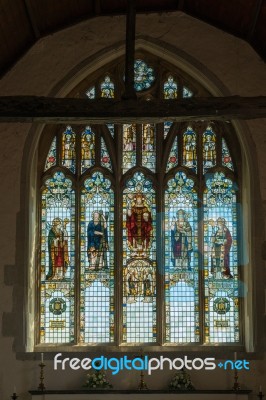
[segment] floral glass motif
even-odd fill
[[[102,166],[106,168],[110,171],[112,172],[112,165],[110,156],[106,146],[106,144],[103,138],[101,138],[101,166]]]
[[[216,135],[213,131],[211,126],[208,126],[206,130],[203,134],[203,169],[204,173],[210,168],[214,167],[216,164]]]
[[[221,172],[216,172],[213,174],[209,174],[206,183],[206,188],[204,192],[204,271],[205,279],[204,283],[205,289],[205,343],[214,343],[239,342],[239,323],[238,258],[237,243],[238,239],[237,232],[237,198],[236,196],[237,186]]]
[[[106,76],[100,86],[101,90],[101,97],[106,98],[114,98],[114,84],[109,76]]]
[[[183,98],[188,98],[193,96],[193,92],[189,89],[187,87],[183,87]]]
[[[164,139],[166,138],[173,123],[168,121],[169,122],[164,122]]]
[[[90,178],[85,180],[84,185],[81,191],[81,213],[80,220],[81,240],[80,267],[81,265],[80,311],[80,339],[81,343],[105,343],[114,341],[114,195],[110,181],[103,176],[100,172],[94,172]]]
[[[123,127],[123,148],[122,165],[123,173],[124,173],[128,170],[136,165],[136,125],[134,124],[124,124]]]
[[[41,195],[42,200],[41,205],[41,266],[40,277],[41,281],[40,304],[40,343],[70,343],[74,341],[74,293],[75,277],[74,273],[75,267],[75,193],[72,187],[72,182],[61,172],[56,172],[52,178],[46,179]]]
[[[66,130],[65,131],[62,136],[62,165],[67,168],[72,172],[75,173],[76,167],[76,148],[75,150],[76,144],[76,134],[75,134],[70,126],[67,126]]]
[[[166,330],[166,342],[185,343],[199,342],[199,288],[198,275],[199,271],[198,248],[198,220],[197,193],[195,189],[193,180],[187,178],[186,174],[182,172],[178,172],[173,179],[169,179],[165,195],[165,283]]]
[[[139,59],[136,59],[134,65],[134,86],[136,91],[142,91],[150,88],[154,82],[155,80],[155,76],[153,68],[149,67],[143,60]]]
[[[143,124],[142,127],[142,165],[147,168],[154,172],[155,172],[156,164],[156,146],[155,148],[156,141],[156,137],[155,124]]]
[[[95,165],[95,135],[94,133],[89,126],[87,126],[81,135],[81,173],[83,173],[89,168]]]
[[[151,181],[144,176],[141,172],[136,172],[133,177],[126,182],[126,186],[123,193],[123,341],[131,343],[153,342],[156,341],[156,245],[155,241],[156,233],[155,228],[156,217],[155,192]]]
[[[107,126],[109,130],[109,132],[110,132],[112,137],[114,138],[115,128],[114,124],[107,124]]]
[[[177,83],[174,79],[173,76],[169,76],[167,81],[164,84],[164,99],[173,99],[177,98],[178,94],[178,87]]]
[[[174,140],[171,150],[169,155],[167,164],[166,171],[167,172],[171,169],[177,166],[178,164],[178,139],[177,136]]]
[[[196,172],[197,172],[197,138],[196,134],[190,126],[188,126],[187,130],[184,132],[183,137],[183,165],[191,169]]]
[[[234,168],[231,156],[227,145],[225,139],[222,139],[222,165],[230,169],[230,170],[234,171]]]
[[[86,93],[87,97],[90,99],[94,99],[96,96],[96,90],[94,85],[93,87],[89,88],[87,92]]]
[[[46,171],[50,168],[56,165],[56,150],[57,152],[56,143],[56,137],[55,137],[52,142],[47,156],[45,166],[44,171]]]

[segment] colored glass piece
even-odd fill
[[[56,165],[56,150],[57,152],[56,145],[56,137],[55,137],[52,142],[47,156],[45,166],[44,171],[46,171],[50,168]]]
[[[174,99],[178,97],[178,87],[177,83],[174,79],[173,76],[169,76],[167,81],[164,84],[164,98],[167,99]]]
[[[72,172],[75,173],[76,165],[76,135],[70,126],[67,126],[66,130],[65,131],[62,136],[62,165],[67,168]]]
[[[155,172],[156,164],[156,137],[155,124],[143,124],[142,127],[142,165],[147,168],[154,172]]]
[[[204,173],[210,168],[214,167],[216,164],[216,135],[213,131],[211,127],[212,126],[208,126],[206,130],[203,134],[203,169]]]
[[[166,171],[167,172],[171,169],[177,166],[178,164],[178,139],[177,136],[174,140],[171,150],[169,155],[167,164]]]
[[[89,168],[95,165],[95,135],[94,133],[88,125],[82,133],[81,138],[81,173],[83,173]]]
[[[134,63],[134,86],[136,91],[142,91],[150,88],[154,82],[155,80],[155,76],[153,68],[149,67],[143,60],[137,59]]]
[[[101,165],[106,168],[112,172],[112,165],[110,156],[106,146],[106,144],[103,138],[101,138]]]
[[[183,165],[191,169],[196,172],[197,170],[197,138],[196,134],[190,126],[188,126],[187,130],[184,132],[183,137]]]
[[[123,127],[123,150],[122,165],[123,173],[124,173],[128,170],[136,165],[136,125],[134,124],[124,124]]]
[[[100,86],[101,90],[101,97],[106,98],[114,98],[114,84],[111,80],[109,76],[106,76]]]
[[[96,90],[94,85],[93,87],[89,88],[87,92],[86,93],[87,97],[90,99],[95,99],[96,95]]]
[[[234,171],[234,168],[231,156],[227,145],[225,139],[222,139],[222,165],[230,169],[230,170]]]
[[[171,122],[164,122],[164,139],[166,138],[169,131],[173,123]]]
[[[114,138],[115,130],[114,124],[107,124],[107,126],[110,132],[112,137]]]
[[[183,87],[183,98],[188,98],[193,96],[193,92],[189,89],[187,87]]]

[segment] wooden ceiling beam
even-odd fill
[[[266,96],[254,97],[245,97],[233,96],[229,97],[191,98],[176,100],[157,100],[145,101],[137,99],[132,99],[120,101],[111,99],[100,99],[94,100],[66,98],[52,98],[29,96],[12,96],[8,97],[0,97],[0,122],[19,122],[62,123],[89,123],[93,124],[114,123],[139,123],[152,122],[157,123],[165,121],[206,120],[222,120],[241,119],[245,120],[261,118],[266,118]]]
[[[32,6],[30,2],[30,0],[24,0],[25,7],[27,16],[33,32],[34,32],[35,39],[37,40],[39,39],[41,35],[40,36],[40,31],[38,27],[37,23],[35,19],[34,10],[33,12]]]
[[[262,5],[263,1],[264,0],[257,0],[255,5],[254,7],[254,11],[253,15],[250,19],[250,24],[249,29],[247,35],[247,39],[250,43],[251,42],[255,32],[258,20]]]

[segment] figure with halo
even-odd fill
[[[191,271],[191,264],[192,242],[192,229],[190,224],[188,220],[188,213],[181,209],[177,211],[176,216],[173,220],[171,226],[171,236],[172,258],[172,262],[174,267],[181,269],[186,268]]]

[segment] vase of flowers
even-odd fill
[[[169,387],[170,390],[195,390],[194,386],[192,384],[190,376],[187,371],[183,368],[183,369],[175,373],[175,374],[170,382]]]
[[[92,373],[87,374],[87,378],[84,387],[91,389],[108,389],[112,388],[112,386],[108,381],[106,377],[106,374],[101,370],[96,370]]]

